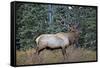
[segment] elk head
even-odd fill
[[[76,32],[74,31],[79,31],[79,23],[75,24],[69,24],[68,27],[69,31]]]

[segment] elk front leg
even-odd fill
[[[66,58],[66,51],[65,47],[62,47],[62,53],[64,57],[64,62]]]
[[[36,50],[35,54],[38,55],[39,55],[39,48],[37,47],[36,46]]]
[[[42,61],[42,59],[39,55],[41,51],[45,49],[44,47],[38,47],[37,46],[36,51],[35,53],[38,59],[39,63],[43,62]]]

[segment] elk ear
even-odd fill
[[[78,23],[74,25],[74,28],[79,28],[79,23]]]

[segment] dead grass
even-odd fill
[[[41,50],[39,57],[40,55],[40,58],[36,55],[34,54],[35,50],[36,49],[31,49],[24,52],[25,51],[16,51],[16,57],[17,55],[16,60],[17,65],[24,65],[35,64],[39,64],[54,63],[68,62],[72,62],[87,61],[91,61],[96,60],[96,51],[87,50],[82,48],[78,48],[74,49],[73,47],[70,47],[66,49],[68,57],[67,56],[66,60],[63,60],[63,56],[61,50],[62,49],[52,50],[54,51],[48,50],[46,50],[46,49],[42,51]],[[40,63],[39,61],[40,60]]]

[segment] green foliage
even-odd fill
[[[87,7],[71,6],[64,6],[56,5],[52,5],[52,9],[53,21],[51,24],[48,24],[48,5],[44,4],[46,5],[40,4],[30,4],[18,3],[16,6],[16,39],[19,39],[19,42],[20,44],[16,46],[19,49],[24,50],[29,49],[36,46],[35,42],[36,36],[37,38],[40,34],[44,34],[49,33],[49,34],[61,32],[67,32],[68,29],[62,26],[60,22],[61,22],[61,18],[64,19],[64,24],[65,22],[68,26],[69,23],[78,23],[79,21],[80,25],[80,28],[82,32],[80,36],[79,43],[81,47],[83,47],[93,49],[95,50],[96,48],[96,8],[94,7]],[[71,9],[68,8],[71,7]]]

